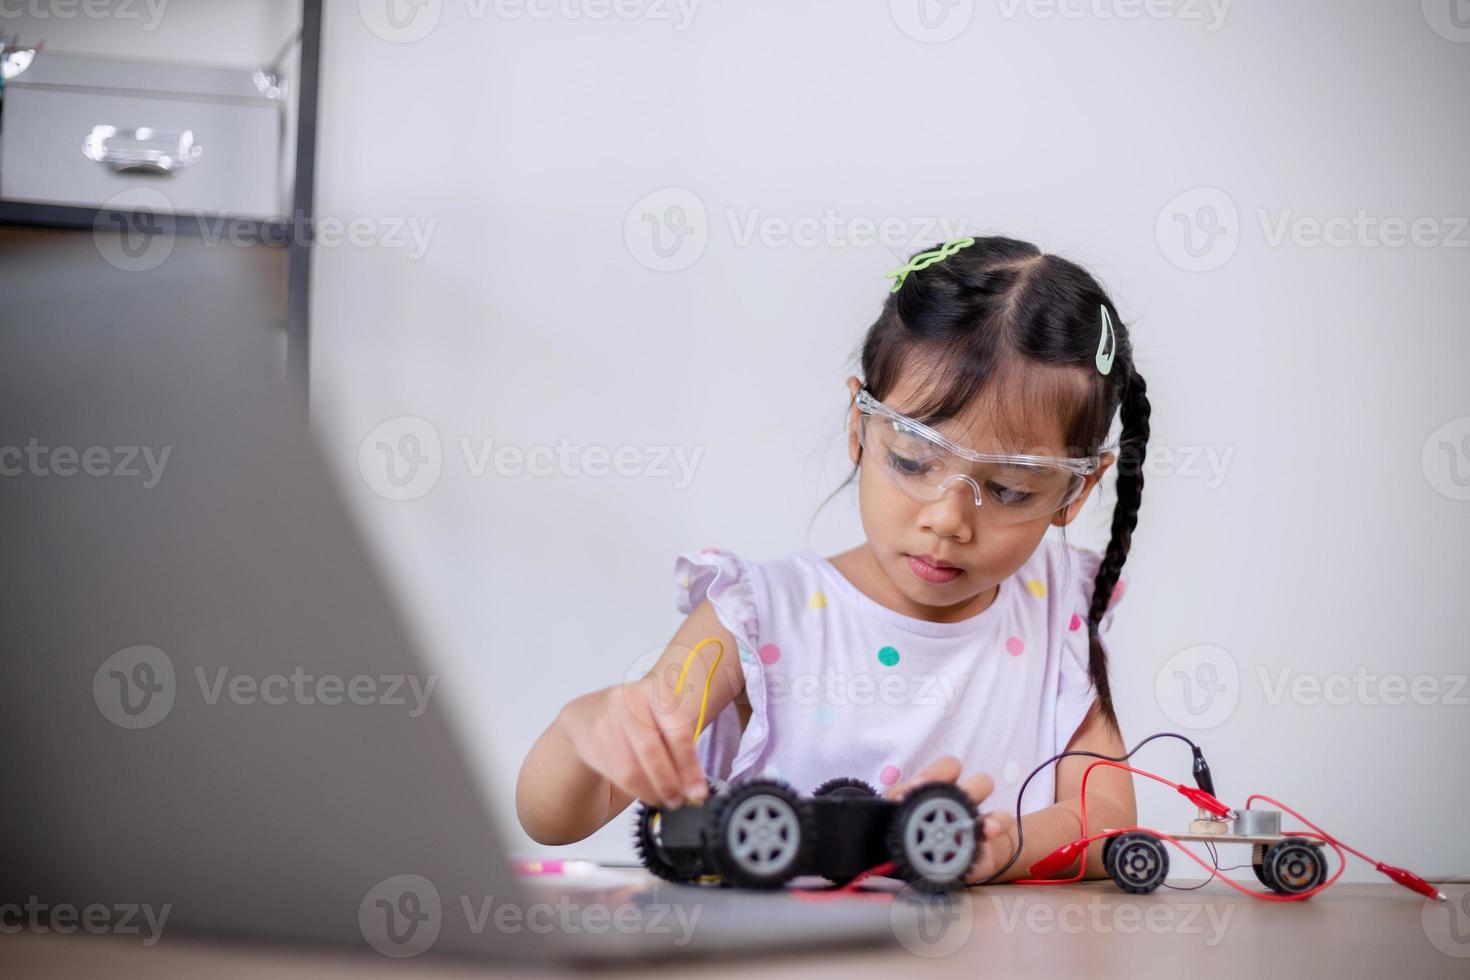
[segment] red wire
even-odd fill
[[[1346,857],[1343,852],[1346,847],[1294,810],[1266,796],[1256,794],[1247,799],[1247,810],[1252,799],[1261,799],[1276,805],[1312,828],[1314,832],[1297,832],[1289,836],[1304,836],[1322,840],[1334,849],[1339,859],[1339,867],[1333,875],[1314,888],[1294,895],[1286,896],[1250,889],[1221,874],[1218,868],[1209,864],[1173,836],[1154,829],[1140,826],[1117,828],[1095,835],[1085,836],[1087,844],[1122,833],[1138,831],[1151,834],[1172,844],[1216,878],[1246,895],[1266,901],[1299,901],[1309,898],[1336,882],[1345,870]],[[1155,774],[1120,763],[1104,760],[1091,763],[1084,773],[1079,793],[1081,813],[1085,835],[1087,802],[1086,791],[1087,780],[1093,770],[1099,766],[1110,766],[1148,777],[1177,789],[1179,785]],[[1082,853],[1077,874],[1070,878],[1060,879],[1018,879],[1013,884],[1066,884],[1082,880],[1086,871],[1086,849]],[[1355,855],[1371,860],[1353,849]]]
[[[895,870],[895,862],[888,861],[863,871],[846,883],[835,888],[819,890],[795,890],[796,897],[807,900],[826,900],[849,897],[858,897],[862,898],[877,897],[891,901],[892,895],[886,892],[868,892],[860,891],[857,886],[867,878],[874,875],[885,875]]]
[[[1252,802],[1259,799],[1269,803],[1288,813],[1309,827],[1324,839],[1355,855],[1366,862],[1376,865],[1382,863],[1345,843],[1330,834],[1299,813],[1283,803],[1263,794],[1251,794],[1246,801],[1246,809],[1250,809]]]
[[[1079,792],[1081,828],[1082,838],[1087,838],[1088,845],[1095,840],[1105,838],[1114,834],[1089,836],[1087,832],[1087,805],[1086,788],[1087,780],[1093,769],[1100,765],[1107,764],[1133,773],[1151,778],[1172,788],[1177,788],[1177,784],[1153,773],[1121,763],[1114,763],[1101,760],[1089,765],[1084,772]],[[1086,864],[1086,849],[1082,853],[1078,872],[1074,877],[1062,879],[1014,879],[1013,884],[1064,884],[1079,881],[1085,876]]]
[[[1099,760],[1090,764],[1084,772],[1079,790],[1080,810],[1083,838],[1088,844],[1127,832],[1144,832],[1170,843],[1206,870],[1210,876],[1251,897],[1266,901],[1283,902],[1304,900],[1334,884],[1346,869],[1345,850],[1373,865],[1381,863],[1338,839],[1289,806],[1263,794],[1251,794],[1246,801],[1247,810],[1255,800],[1265,801],[1305,824],[1312,831],[1297,831],[1285,836],[1302,836],[1320,840],[1332,847],[1337,854],[1339,865],[1335,873],[1314,888],[1289,896],[1251,889],[1223,875],[1213,863],[1209,864],[1173,836],[1155,829],[1141,826],[1114,828],[1095,835],[1087,835],[1087,782],[1093,770],[1103,765],[1150,778],[1177,790],[1180,785],[1159,775],[1111,760]],[[819,891],[796,891],[797,896],[804,899],[821,900],[872,894],[861,892],[857,886],[872,875],[884,875],[895,869],[891,860],[864,871],[840,887]],[[1011,883],[1025,885],[1051,885],[1076,883],[1085,877],[1087,853],[1083,848],[1077,873],[1069,878],[1045,879],[1016,879]]]

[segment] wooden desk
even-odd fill
[[[702,961],[667,959],[664,970],[697,977],[802,976],[802,980],[924,977],[1166,977],[1172,980],[1355,977],[1393,978],[1470,977],[1470,884],[1443,885],[1449,904],[1432,906],[1393,884],[1339,884],[1305,903],[1268,903],[1247,898],[1215,882],[1197,891],[1164,890],[1151,896],[1130,896],[1105,881],[1057,887],[997,886],[969,891],[969,933],[956,945],[964,914],[955,920],[954,932],[930,950],[911,951],[895,942],[890,948]],[[402,977],[449,978],[524,975],[524,968],[422,959],[392,961],[368,952],[313,951],[207,940],[167,932],[156,946],[144,949],[136,938],[21,933],[0,938],[0,974],[19,977],[210,978]],[[652,971],[646,965],[595,970],[600,975],[641,975]],[[567,968],[549,968],[536,974],[549,977],[581,975]]]

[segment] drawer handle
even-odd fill
[[[107,166],[115,172],[138,172],[171,175],[194,164],[202,154],[202,147],[195,142],[192,130],[162,129],[143,127],[124,129],[102,124],[95,125],[83,144],[83,153],[87,158]]]

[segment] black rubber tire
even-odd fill
[[[657,877],[676,883],[696,883],[702,875],[713,873],[711,869],[704,868],[691,872],[682,871],[675,867],[664,852],[653,824],[661,812],[661,808],[640,802],[636,810],[633,835],[635,847],[644,866]],[[715,781],[706,777],[708,796],[704,805],[708,805],[721,792]]]
[[[661,814],[661,809],[641,802],[638,806],[635,820],[634,843],[640,859],[648,871],[657,877],[671,882],[684,883],[694,880],[698,876],[682,874],[669,860],[662,850],[655,825]]]
[[[1120,889],[1131,894],[1148,894],[1156,890],[1167,878],[1169,867],[1169,854],[1163,840],[1149,833],[1135,831],[1119,835],[1112,851],[1113,879]]]
[[[878,791],[870,784],[863,780],[853,777],[835,777],[825,781],[813,791],[812,797],[833,796],[842,797],[846,796],[873,797],[879,796]]]
[[[1104,838],[1102,852],[1102,861],[1105,872],[1111,877],[1115,871],[1112,862],[1113,846],[1119,835],[1114,835]]]
[[[906,881],[917,891],[931,893],[963,888],[965,875],[979,858],[981,847],[981,819],[971,798],[954,783],[941,781],[922,784],[908,791],[894,814],[887,836],[888,853],[895,866],[894,876]],[[928,860],[920,853],[911,853],[909,829],[915,820],[929,822],[924,815],[935,812],[936,803],[943,810],[945,803],[936,801],[947,801],[958,805],[947,809],[954,813],[963,811],[968,817],[968,823],[948,822],[942,824],[944,856],[939,863],[955,867],[940,874],[923,866]],[[956,839],[960,844],[952,849],[947,846]],[[914,828],[917,834],[922,834],[922,828]]]
[[[1325,857],[1319,845],[1310,838],[1298,837],[1286,837],[1270,846],[1266,851],[1263,866],[1272,883],[1271,887],[1280,894],[1290,896],[1299,895],[1320,885],[1326,878],[1327,867]]]
[[[1268,889],[1274,892],[1279,890],[1270,875],[1269,869],[1266,865],[1264,859],[1267,848],[1265,844],[1254,844],[1252,850],[1252,869],[1259,882]]]
[[[815,798],[830,796],[838,798],[849,797],[876,798],[880,795],[875,787],[863,780],[853,777],[833,777],[820,784],[811,794]],[[852,882],[854,876],[827,876],[836,888]]]
[[[744,887],[766,889],[780,888],[793,877],[805,873],[809,864],[815,832],[815,822],[809,801],[801,799],[792,787],[780,780],[755,780],[732,788],[708,806],[705,852],[706,864],[722,877],[725,884]],[[733,852],[729,844],[733,821],[749,813],[742,805],[761,795],[775,800],[761,819],[780,824],[787,840],[794,833],[796,840],[790,843],[790,854],[776,867],[760,870]]]

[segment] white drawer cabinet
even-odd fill
[[[149,187],[162,193],[176,213],[220,213],[267,219],[283,215],[281,168],[282,112],[279,104],[257,92],[248,70],[109,60],[41,51],[28,71],[6,86],[0,132],[0,199],[98,208],[130,188]]]

